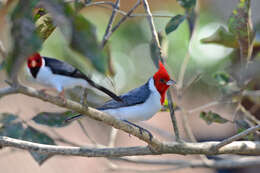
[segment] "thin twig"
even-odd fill
[[[111,31],[113,23],[115,19],[117,11],[118,8],[119,10],[120,4],[120,0],[117,0],[114,6],[113,5],[113,10],[107,26],[105,33],[103,37],[103,39],[101,45],[103,47],[104,47],[109,38],[110,34],[111,36]]]
[[[145,13],[137,13],[128,15],[127,12],[123,11],[124,10],[117,9],[115,8],[115,4],[113,2],[105,1],[97,1],[99,2],[94,2],[86,4],[86,7],[96,6],[112,10],[116,10],[118,13],[118,14],[129,17],[129,18],[138,17],[146,17],[149,16]],[[153,12],[152,16],[154,17],[167,18],[171,18],[175,16],[175,15],[158,14],[154,14]],[[111,7],[106,6],[104,5],[108,5]]]
[[[115,29],[116,31],[122,23],[132,14],[137,7],[141,4],[141,0],[138,0],[136,4],[128,11],[126,15],[122,17],[118,23],[112,28],[110,34],[106,37],[110,37],[110,36],[114,31],[115,33]]]
[[[89,139],[92,144],[96,146],[97,144],[95,140],[93,139],[92,138],[88,133],[86,129],[82,123],[81,120],[77,120],[77,122],[82,130],[85,136]]]
[[[149,23],[152,34],[153,41],[155,42],[156,46],[160,53],[159,54],[160,57],[158,58],[161,60],[163,60],[162,52],[158,36],[154,23],[152,14],[150,10],[149,5],[147,1],[148,0],[143,0],[143,5],[145,10],[147,14],[147,19]],[[180,140],[178,127],[177,124],[176,118],[174,114],[174,111],[172,98],[170,88],[167,92],[168,106],[169,104],[170,114],[171,118],[175,135],[176,137],[176,141],[178,141]]]
[[[176,139],[176,141],[180,141],[180,137],[178,128],[177,121],[175,115],[173,104],[172,98],[170,90],[168,90],[167,93],[168,104],[170,111],[170,115],[174,131]]]
[[[260,124],[260,122],[256,117],[255,119],[255,115],[254,117],[250,112],[246,110],[244,106],[241,104],[238,105],[238,110],[241,110],[244,114],[245,117],[249,120],[255,124]]]
[[[232,143],[232,142],[240,139],[248,135],[249,134],[254,132],[260,130],[260,123],[259,125],[249,128],[246,130],[242,132],[231,137],[224,140],[220,143],[215,146],[214,149],[217,150],[226,145]]]
[[[224,101],[220,102],[222,101],[214,101],[209,103],[208,103],[204,105],[197,107],[188,111],[188,113],[192,113],[206,109],[210,107],[216,106],[220,104],[225,104],[234,103],[231,101],[222,102]]]
[[[177,89],[178,87],[178,95],[180,98],[183,92],[183,85],[185,73],[191,56],[190,55],[191,44],[195,34],[195,27],[196,17],[192,18],[189,17],[189,15],[188,15],[189,31],[190,32],[189,43],[188,50],[181,66],[181,68],[178,78]],[[186,9],[186,15],[189,14],[189,13]],[[195,8],[198,8],[198,2],[196,6]],[[191,24],[193,22],[194,22],[194,24],[192,27]],[[193,20],[195,21],[191,21],[192,20]]]

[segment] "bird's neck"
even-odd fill
[[[167,89],[163,88],[156,87],[156,86],[155,82],[153,78],[150,78],[149,83],[149,88],[151,91],[152,92],[156,92],[160,94],[161,98],[160,99],[161,105],[163,105],[165,100],[165,94]]]

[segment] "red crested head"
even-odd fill
[[[165,94],[170,85],[176,84],[174,83],[176,82],[172,80],[169,75],[163,64],[159,61],[159,68],[157,72],[155,73],[153,77],[155,86],[159,93],[160,93],[161,97],[161,104],[163,104],[165,99]]]
[[[43,65],[43,61],[41,55],[39,53],[35,53],[29,57],[27,61],[27,65],[29,69],[35,68],[39,68]]]

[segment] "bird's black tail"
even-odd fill
[[[85,80],[93,87],[103,92],[115,100],[118,101],[122,102],[122,99],[114,93],[112,92],[106,88],[102,86],[97,84],[89,78],[88,77],[84,77]]]
[[[78,115],[73,116],[66,119],[65,122],[70,122],[78,119],[82,117],[83,115],[82,114],[78,114]]]

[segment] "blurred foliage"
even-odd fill
[[[63,34],[71,49],[81,54],[87,58],[83,58],[81,56],[77,56],[73,58],[69,58],[68,61],[78,68],[80,69],[80,64],[85,63],[87,59],[91,62],[98,71],[105,74],[108,70],[108,56],[105,51],[101,48],[97,39],[95,26],[79,13],[76,12],[70,5],[71,4],[66,3],[61,0],[56,0],[52,1],[48,0],[47,1],[43,1],[41,5],[49,12],[51,17],[53,21],[59,28]],[[53,27],[52,23],[50,18],[47,20],[43,20],[46,27],[42,30],[47,31],[46,34],[49,34]],[[46,36],[43,37],[46,38]]]
[[[201,118],[209,125],[213,123],[218,123],[223,124],[228,122],[230,121],[226,119],[221,117],[220,115],[211,111],[207,112],[204,112],[204,111],[200,113],[200,118]]]
[[[11,114],[7,113],[1,113],[0,116],[0,135],[2,136],[6,136],[18,139],[44,144],[55,145],[55,143],[53,139],[46,134],[38,130],[27,124],[23,124],[25,123],[16,115]],[[51,157],[51,155],[38,153],[35,151],[30,151],[30,152],[33,157],[38,163],[40,165],[49,158]]]
[[[12,25],[11,29],[12,43],[13,44],[11,49],[8,54],[8,57],[6,61],[6,69],[8,73],[12,78],[16,78],[20,69],[22,65],[29,56],[40,49],[41,45],[41,41],[37,35],[33,19],[32,13],[33,9],[38,1],[38,0],[29,1],[25,0],[20,0],[11,14],[11,19]]]
[[[196,0],[177,0],[177,1],[183,8],[188,9],[193,8],[196,4]]]
[[[240,0],[236,7],[233,11],[231,15],[228,20],[228,25],[229,31],[228,31],[223,27],[222,26],[217,29],[214,34],[206,38],[202,39],[202,43],[214,43],[222,45],[233,48],[239,48],[241,53],[241,60],[245,61],[251,58],[252,51],[254,43],[254,38],[255,34],[254,33],[250,15],[251,13],[250,0]]]
[[[24,140],[33,142],[38,143],[51,145],[55,145],[55,144],[54,140],[45,133],[41,132],[34,128],[30,126],[29,126],[24,130],[22,138]],[[39,153],[35,151],[30,151],[30,153],[35,160],[40,166],[43,163],[53,155],[47,154],[45,154]]]
[[[171,19],[167,24],[165,30],[166,34],[169,34],[178,28],[179,25],[185,20],[186,16],[182,15],[177,15],[172,18]]]
[[[239,44],[238,41],[234,35],[226,30],[223,26],[220,26],[212,35],[201,40],[202,43],[210,43],[219,44],[227,47],[234,48],[239,48]]]
[[[62,127],[66,126],[70,124],[70,122],[66,121],[65,120],[69,117],[74,115],[72,111],[67,111],[65,112],[60,112],[62,113],[54,112],[43,112],[36,115],[32,120],[38,124],[46,125],[50,127]]]

